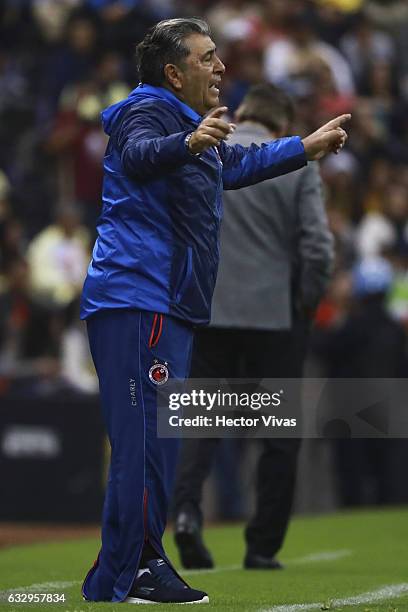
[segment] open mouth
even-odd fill
[[[213,92],[217,94],[218,96],[220,92],[220,91],[218,87],[217,88],[217,84],[213,83],[215,84],[210,85],[209,89]]]

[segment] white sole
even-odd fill
[[[202,599],[189,602],[158,602],[139,598],[129,597],[126,598],[124,603],[141,604],[157,604],[164,603],[167,605],[173,604],[176,605],[201,604],[205,604],[209,603],[209,597],[205,595]]]

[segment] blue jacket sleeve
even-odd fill
[[[126,174],[139,180],[150,180],[161,176],[190,161],[192,156],[185,145],[184,140],[186,136],[192,129],[168,135],[169,127],[174,121],[169,111],[162,105],[159,113],[156,105],[143,104],[136,107],[132,107],[123,118],[116,137],[117,146],[121,157],[121,163]]]
[[[219,148],[220,156],[223,163],[223,181],[224,189],[237,189],[299,169],[307,164],[306,154],[300,137],[283,138],[259,145],[253,144],[248,147],[237,145],[230,146],[222,142]]]

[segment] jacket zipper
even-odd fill
[[[222,172],[223,164],[218,148],[215,146],[214,148],[215,150],[218,163],[219,172],[218,181],[216,193],[216,201],[217,211],[220,215],[219,207],[220,208],[218,203],[219,203],[221,187],[222,179]]]

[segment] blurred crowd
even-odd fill
[[[220,55],[227,67],[221,94],[231,116],[250,85],[266,80],[284,87],[294,97],[298,111],[292,133],[304,135],[339,113],[352,112],[347,148],[338,155],[331,155],[321,163],[329,222],[336,241],[336,261],[331,286],[317,313],[313,351],[324,376],[406,376],[406,342],[408,326],[408,0],[179,0],[3,0],[0,10],[0,393],[48,393],[58,390],[93,393],[97,389],[83,328],[78,320],[78,301],[100,210],[101,166],[107,139],[99,123],[100,110],[126,96],[138,81],[133,58],[135,46],[150,25],[161,19],[176,16],[202,16],[210,23]],[[373,344],[372,335],[384,328],[380,344]],[[363,351],[379,359],[362,359]]]

